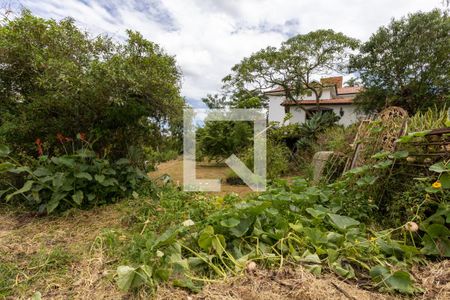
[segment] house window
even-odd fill
[[[306,119],[308,120],[312,118],[312,116],[316,114],[316,113],[320,113],[322,114],[326,112],[330,112],[334,110],[333,109],[324,107],[315,107],[307,109],[306,114]]]

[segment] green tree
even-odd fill
[[[439,107],[449,103],[449,91],[450,39],[450,20],[447,12],[435,10],[425,13],[421,12],[409,15],[398,20],[392,20],[388,26],[379,28],[377,32],[371,36],[369,40],[361,46],[360,53],[351,58],[351,68],[360,75],[365,91],[357,97],[356,101],[362,110],[369,112],[380,110],[386,106],[395,105],[403,107],[411,113],[425,110],[429,107],[436,105]]]
[[[232,73],[223,79],[225,86],[239,90],[245,90],[262,93],[266,90],[279,87],[283,88],[287,99],[296,102],[308,91],[314,94],[318,104],[326,83],[321,83],[313,78],[333,72],[342,72],[346,70],[349,56],[352,50],[357,48],[359,44],[357,40],[331,30],[318,30],[307,34],[294,36],[283,43],[280,48],[268,47],[259,51],[244,59],[232,68]]]
[[[39,137],[45,144],[45,153],[53,153],[58,147],[57,133],[61,133],[65,136],[73,137],[80,131],[97,140],[94,146],[96,151],[103,155],[107,154],[116,157],[126,155],[129,147],[149,144],[159,140],[161,128],[168,128],[180,119],[184,102],[180,95],[180,73],[172,56],[166,54],[158,45],[146,40],[137,32],[128,31],[128,40],[124,43],[117,43],[106,37],[100,36],[92,38],[85,32],[79,30],[72,19],[64,19],[59,22],[36,17],[27,11],[23,11],[21,16],[11,20],[4,19],[0,28],[0,136],[18,151],[23,151],[35,155],[34,140]]]
[[[205,126],[197,129],[197,139],[200,157],[209,157],[207,159],[219,161],[227,158],[232,154],[236,154],[241,152],[251,144],[253,139],[253,127],[251,122],[218,121],[211,121],[205,120]]]

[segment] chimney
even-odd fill
[[[336,76],[338,77],[333,77],[321,78],[320,80],[323,85],[336,85],[337,88],[342,88],[343,84],[343,76]]]

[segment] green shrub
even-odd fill
[[[145,161],[147,169],[148,170],[156,170],[157,164],[160,163],[175,159],[180,155],[179,151],[174,150],[172,149],[168,149],[160,151],[156,150],[151,147],[144,148],[145,152]]]
[[[10,152],[9,148],[5,146],[0,146],[0,157],[2,161],[0,165],[0,172],[18,174],[23,176],[25,183],[20,188],[16,188],[12,183],[7,190],[2,190],[0,194],[7,202],[13,199],[24,199],[28,204],[39,207],[39,211],[50,213],[57,209],[61,210],[73,207],[86,207],[111,202],[131,194],[137,187],[140,182],[146,178],[145,174],[135,167],[133,167],[127,159],[119,159],[111,164],[107,159],[97,158],[92,150],[83,148],[72,153],[54,157],[40,156],[35,165],[30,167],[21,164],[9,156]]]
[[[332,151],[337,152],[343,154],[349,154],[353,152],[353,150],[350,145],[353,143],[356,133],[357,128],[357,124],[356,124],[346,127],[339,125],[333,126],[326,129],[321,133],[317,135],[317,139],[313,146],[313,152],[322,151]]]
[[[266,146],[266,175],[268,179],[275,179],[284,174],[288,171],[289,167],[289,161],[290,151],[284,144],[273,141],[268,138]],[[254,156],[254,148],[248,148],[244,153],[243,161],[247,167],[251,170],[253,170]]]
[[[170,128],[181,119],[182,109],[184,102],[179,93],[181,75],[173,56],[168,55],[156,44],[146,40],[137,32],[127,31],[127,41],[119,43],[105,36],[92,37],[87,33],[77,28],[73,19],[67,18],[60,21],[35,17],[28,11],[24,11],[20,17],[3,20],[0,30],[0,88],[3,94],[0,103],[0,136],[15,152],[24,151],[30,155],[37,156],[33,143],[37,137],[46,141],[45,150],[47,155],[54,155],[61,145],[55,137],[60,131],[72,137],[81,132],[98,136],[95,151],[116,158],[126,157],[128,148],[132,145],[138,146],[160,144],[161,127]]]
[[[340,118],[333,112],[326,112],[322,113],[317,113],[313,115],[310,119],[300,125],[299,132],[299,139],[297,142],[297,147],[301,149],[307,149],[311,148],[313,144],[316,140],[318,135],[324,131],[328,128],[334,126]]]
[[[242,151],[250,145],[252,144],[253,136],[253,125],[249,122],[219,121],[206,121],[205,126],[197,129],[197,140],[199,151],[198,151],[203,157],[197,156],[197,160],[206,157],[211,160],[220,160],[228,158],[230,155],[238,153]]]

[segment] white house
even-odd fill
[[[354,97],[361,91],[360,87],[342,87],[343,77],[341,76],[336,77],[322,78],[321,83],[325,85],[323,92],[319,100],[320,110],[332,110],[341,118],[338,123],[347,126],[356,122],[364,116],[356,112],[356,107],[353,101]],[[292,113],[292,118],[287,122],[292,123],[303,123],[307,118],[305,110],[317,111],[317,106],[315,97],[313,93],[304,95],[296,101],[288,101],[282,88],[279,88],[265,93],[269,99],[269,112],[268,117],[269,121],[283,122],[287,113]]]

